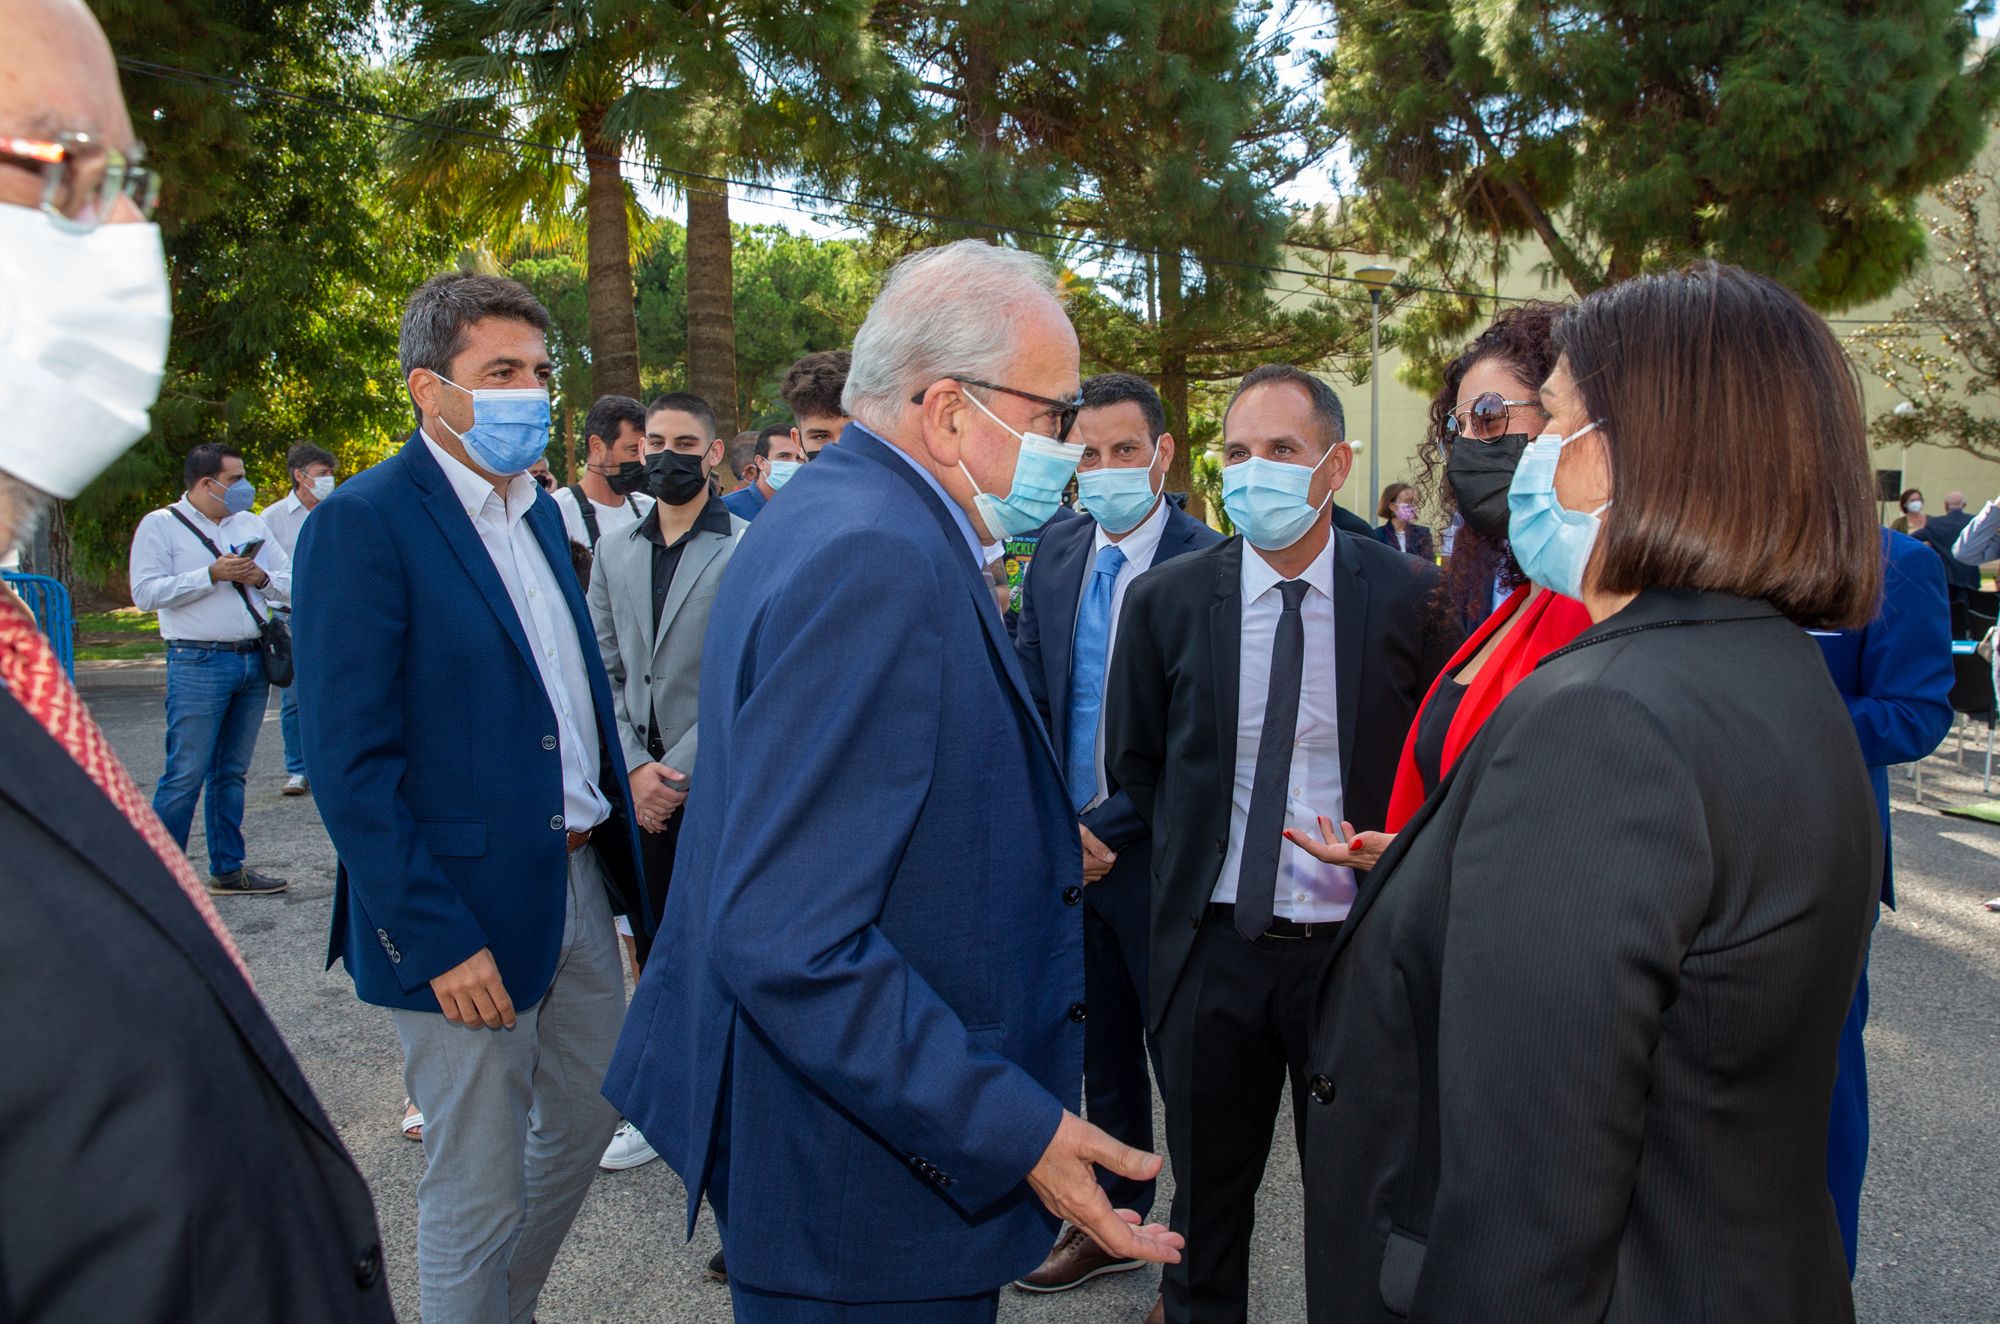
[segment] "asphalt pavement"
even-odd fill
[[[2000,1324],[2000,981],[2000,917],[1980,905],[2000,892],[2000,826],[1945,817],[1936,807],[1986,800],[1980,785],[1981,744],[1956,769],[1949,745],[1926,764],[1921,805],[1908,779],[1892,774],[1899,910],[1883,914],[1872,952],[1869,1046],[1874,1128],[1862,1219],[1862,1263],[1855,1287],[1858,1317],[1870,1324]],[[373,1188],[394,1295],[402,1318],[416,1321],[415,1188],[424,1164],[421,1147],[400,1138],[401,1058],[387,1012],[357,1002],[342,969],[324,969],[335,860],[311,798],[280,798],[283,768],[275,694],[250,778],[246,826],[250,864],[292,881],[283,896],[224,900],[221,911],[245,952],[259,992]],[[705,1211],[691,1242],[683,1239],[684,1189],[658,1162],[623,1173],[600,1173],[550,1278],[537,1315],[542,1324],[588,1321],[728,1321],[727,1289],[704,1279],[702,1268],[719,1243]],[[1258,1208],[1249,1317],[1253,1324],[1294,1324],[1305,1319],[1297,1153],[1281,1140],[1270,1162]],[[155,666],[86,672],[80,682],[90,706],[142,788],[154,785],[163,762],[163,673]],[[1143,1271],[1108,1277],[1056,1297],[1005,1293],[1001,1319],[1069,1324],[1140,1324],[1154,1297],[1156,1273]],[[206,868],[198,814],[192,856]],[[1169,1173],[1156,1212],[1163,1215],[1172,1185]]]

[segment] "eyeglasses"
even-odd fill
[[[1475,440],[1489,440],[1508,434],[1512,408],[1531,408],[1547,417],[1538,400],[1504,400],[1498,392],[1485,392],[1449,413],[1445,422],[1445,445],[1462,435]]]
[[[1002,385],[961,376],[952,378],[963,386],[972,386],[1004,393],[1047,406],[1059,414],[1055,436],[1058,441],[1065,441],[1083,405],[1081,391],[1071,400],[1057,400]],[[911,398],[911,404],[922,404],[926,392],[920,391]]]
[[[51,140],[0,135],[0,162],[38,173],[43,183],[39,208],[62,227],[81,232],[93,231],[113,215],[121,198],[129,201],[142,216],[150,219],[157,203],[160,184],[158,174],[140,164],[142,155],[136,147],[130,154],[112,148],[86,133],[64,133]]]

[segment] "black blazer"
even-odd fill
[[[0,692],[0,1063],[0,1319],[11,1321],[392,1321],[368,1189],[260,1003],[153,851],[34,719]]]
[[[1431,527],[1413,523],[1406,530],[1409,542],[1408,554],[1429,561],[1435,561],[1435,545]],[[1395,550],[1405,550],[1398,546],[1392,524],[1385,522],[1374,529],[1374,534],[1379,541]]]
[[[1339,938],[1317,999],[1306,1161],[1308,1284],[1314,1324],[1390,1321],[1826,1324],[1854,1319],[1843,1251],[1826,1183],[1825,1150],[1837,1045],[1875,909],[1882,847],[1870,786],[1852,726],[1815,642],[1765,603],[1716,594],[1650,592],[1550,657],[1510,695],[1374,870]]]
[[[1182,971],[1226,853],[1236,751],[1243,540],[1233,539],[1153,568],[1132,583],[1123,604],[1105,704],[1107,765],[1116,781],[1151,828],[1154,872],[1149,1010],[1156,1029]],[[1361,830],[1382,828],[1402,746],[1420,701],[1463,637],[1455,623],[1433,603],[1438,569],[1367,538],[1335,531],[1335,638],[1307,638],[1307,649],[1332,648],[1335,654],[1344,814]]]
[[[1930,546],[1943,562],[1948,586],[1960,589],[1978,589],[1980,582],[1979,566],[1960,563],[1952,553],[1953,545],[1972,519],[1971,512],[1962,509],[1932,516],[1923,528],[1912,535]]]

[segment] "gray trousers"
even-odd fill
[[[619,1118],[600,1093],[624,1012],[622,957],[595,848],[587,846],[569,857],[568,899],[561,950],[551,986],[535,1008],[518,1009],[515,1028],[498,1031],[454,1025],[437,1012],[393,1011],[404,1054],[406,1089],[426,1120],[423,1139],[427,1168],[418,1188],[418,1270],[423,1324],[528,1324],[553,1260],[581,1204]]]

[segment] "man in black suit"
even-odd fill
[[[1268,1154],[1284,1080],[1290,1076],[1297,1134],[1302,1143],[1310,1007],[1315,984],[1357,888],[1353,870],[1284,845],[1284,835],[1381,828],[1402,744],[1419,703],[1461,636],[1433,599],[1437,569],[1364,536],[1331,532],[1328,508],[1352,466],[1339,399],[1316,376],[1276,364],[1252,372],[1241,383],[1224,419],[1224,506],[1242,535],[1155,569],[1134,585],[1124,605],[1106,698],[1107,760],[1113,780],[1151,827],[1154,864],[1149,1005],[1164,1069],[1168,1139],[1177,1183],[1171,1225],[1187,1237],[1185,1260],[1164,1273],[1165,1318],[1178,1324],[1244,1321],[1254,1201]]]
[[[1962,492],[1952,491],[1944,496],[1945,513],[1933,517],[1914,536],[1927,543],[1942,560],[1945,572],[1953,638],[1972,638],[1968,614],[1972,592],[1980,588],[1979,566],[1959,561],[1953,554],[1953,546],[1972,518],[1966,509],[1966,498]]]
[[[187,861],[92,721],[25,605],[0,588],[0,1006],[0,1318],[9,1321],[391,1321],[374,1214],[366,1187],[249,984],[238,953]],[[53,500],[73,497],[141,434],[166,355],[168,290],[157,234],[144,224],[143,193],[51,188],[28,155],[0,170],[0,229],[17,264],[0,317],[0,366],[15,427],[0,443],[0,558],[22,546]],[[110,48],[82,0],[25,0],[9,8],[9,40],[0,50],[0,124],[58,148],[69,133],[129,155],[135,145]]]
[[[1085,447],[1077,478],[1083,516],[1055,520],[1045,531],[1024,584],[1016,642],[1032,696],[1055,747],[1080,824],[1086,861],[1080,886],[1068,888],[1063,899],[1082,906],[1086,1005],[1085,1096],[1089,1118],[1117,1139],[1142,1151],[1153,1149],[1153,1107],[1145,1008],[1151,857],[1149,831],[1127,795],[1110,787],[1104,769],[1102,709],[1108,660],[1121,604],[1135,578],[1176,557],[1223,541],[1215,531],[1184,513],[1162,494],[1176,444],[1165,428],[1164,410],[1154,387],[1134,375],[1114,372],[1082,383],[1083,406],[1070,437]],[[1109,1257],[1081,1228],[1064,1228],[1045,1262],[1016,1285],[1033,1292],[1065,1291],[1102,1274],[1141,1267],[1141,1261]],[[1149,1213],[1155,1185],[1106,1172],[1100,1175],[1114,1207]]]

